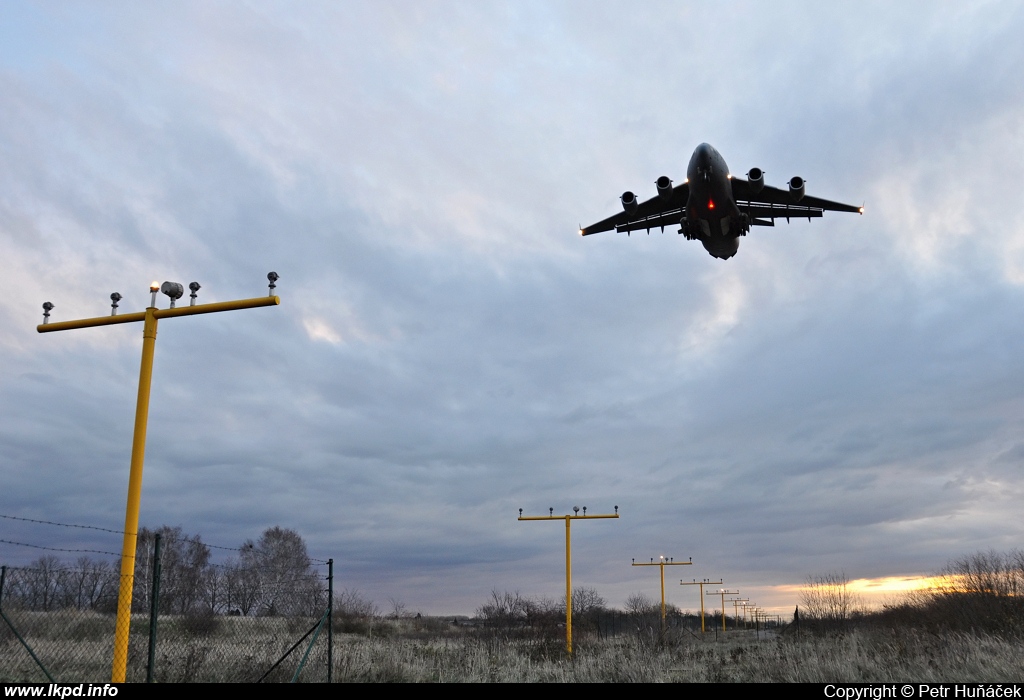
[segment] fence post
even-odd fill
[[[152,569],[153,574],[150,613],[148,658],[146,678],[146,683],[152,683],[155,661],[159,599],[161,572],[161,546],[162,536],[158,531],[155,535]]]
[[[327,682],[332,683],[333,655],[333,621],[332,617],[333,613],[333,558],[328,560],[328,610],[327,614],[328,632],[328,655]]]

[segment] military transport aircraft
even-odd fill
[[[678,232],[690,240],[698,239],[713,258],[728,259],[737,253],[740,235],[745,237],[751,226],[774,226],[775,218],[820,218],[825,210],[863,214],[863,208],[805,195],[805,181],[800,177],[792,177],[788,192],[764,184],[763,170],[753,167],[744,179],[733,177],[721,155],[709,144],[703,143],[695,149],[687,169],[687,180],[675,187],[667,176],[656,179],[657,196],[640,203],[633,192],[627,191],[620,196],[623,212],[581,229],[580,234],[584,236],[613,229],[624,232],[656,228],[680,224]]]

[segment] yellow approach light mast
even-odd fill
[[[279,276],[275,271],[267,274],[269,282],[268,296],[232,301],[204,304],[196,304],[197,293],[201,287],[197,281],[189,285],[190,293],[190,306],[175,308],[175,302],[183,296],[184,288],[179,282],[165,282],[160,286],[154,281],[150,286],[151,304],[144,312],[118,315],[118,303],[122,298],[118,292],[111,294],[111,315],[107,316],[61,322],[50,323],[50,312],[56,307],[50,302],[44,302],[44,322],[37,326],[37,332],[44,333],[143,321],[143,345],[133,439],[120,571],[120,578],[112,669],[112,683],[124,683],[126,678],[135,557],[151,383],[158,320],[162,319],[244,309],[280,305],[280,298],[273,293]],[[169,309],[156,309],[156,295],[159,290],[170,299]]]
[[[708,591],[707,595],[721,595],[721,601],[722,629],[724,633],[726,629],[725,595],[738,595],[739,591],[730,591],[723,589],[719,591],[713,592]]]
[[[734,624],[739,627],[740,623],[739,606],[744,603],[749,602],[749,598],[732,598],[727,602],[732,602],[734,606]]]
[[[652,557],[649,563],[636,563],[634,558],[632,561],[632,566],[658,566],[660,570],[661,594],[661,634],[663,639],[666,633],[666,609],[664,567],[676,565],[692,565],[692,557],[687,561],[676,562],[671,558],[667,560],[661,555],[656,563]]]
[[[701,615],[701,629],[702,635],[705,631],[705,617],[704,594],[703,589],[704,585],[718,585],[723,583],[723,581],[712,581],[708,579],[704,579],[701,581],[696,581],[688,582],[680,581],[680,585],[697,585],[700,587]]]
[[[558,520],[564,520],[565,524],[566,552],[566,649],[568,654],[572,655],[572,592],[571,569],[571,520],[619,519],[618,507],[616,504],[614,514],[587,515],[587,508],[583,507],[583,515],[579,515],[580,507],[573,506],[574,515],[553,516],[553,508],[549,508],[549,516],[522,516],[523,509],[519,509],[519,521]]]

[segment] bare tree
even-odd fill
[[[371,601],[363,596],[358,590],[346,588],[335,594],[333,609],[334,614],[358,619],[376,617],[379,613],[377,606]]]
[[[336,591],[333,606],[333,618],[335,626],[344,632],[365,633],[371,632],[374,620],[379,614],[377,606],[371,601],[366,598],[356,589],[344,589],[338,593]]]
[[[257,583],[256,613],[264,615],[305,615],[314,614],[326,605],[323,588],[313,569],[304,540],[296,531],[279,527],[266,529],[257,542],[247,541],[241,549],[241,559],[245,564],[243,571],[254,577]]]
[[[48,555],[39,558],[27,568],[20,570],[20,575],[12,578],[10,599],[30,610],[37,611],[47,611],[59,608],[62,602],[64,586],[64,572],[62,562],[54,556]]]
[[[135,583],[133,595],[136,610],[144,610],[148,607],[152,581],[152,560],[156,533],[162,537],[161,558],[160,607],[162,612],[176,614],[195,612],[202,607],[207,597],[207,589],[212,569],[210,565],[211,552],[198,536],[188,536],[178,527],[163,526],[157,530],[143,529],[139,532],[135,565]]]
[[[96,609],[102,607],[113,598],[117,585],[117,581],[109,562],[93,560],[86,556],[82,556],[76,562],[76,566],[67,572],[65,583],[65,593],[69,604],[79,609]]]
[[[574,587],[572,593],[572,608],[573,618],[582,618],[591,615],[604,609],[606,605],[605,599],[592,587]],[[565,598],[563,595],[561,603],[564,612],[565,607]]]
[[[476,616],[484,620],[490,625],[503,628],[512,628],[526,623],[529,606],[528,602],[518,591],[512,592],[506,591],[500,592],[493,588],[489,601],[476,610]]]
[[[635,617],[642,617],[658,610],[658,604],[651,598],[645,594],[640,592],[631,594],[626,600],[625,605],[626,612]]]
[[[242,615],[247,616],[255,612],[260,598],[260,581],[254,553],[249,549],[243,546],[237,559],[230,560],[225,566],[225,581],[227,604],[229,610],[238,610]]]
[[[800,603],[803,619],[819,621],[829,626],[842,626],[853,614],[857,605],[857,596],[849,589],[849,580],[844,572],[831,572],[823,575],[809,576],[807,582],[800,595]]]

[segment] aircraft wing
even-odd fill
[[[609,230],[628,231],[661,227],[668,225],[678,224],[684,213],[689,194],[688,184],[684,183],[673,187],[671,196],[664,198],[656,196],[639,204],[635,213],[629,214],[624,211],[596,223],[580,229],[581,235],[589,235]]]
[[[804,196],[797,203],[789,191],[766,185],[759,192],[755,193],[747,180],[733,176],[731,180],[734,198],[741,211],[747,211],[748,208],[757,210],[756,216],[766,218],[820,216],[822,211],[835,211],[855,213],[863,213],[861,207],[845,204],[811,196]],[[817,211],[817,214],[806,214],[807,210]],[[768,205],[768,207],[759,207],[755,205]]]

